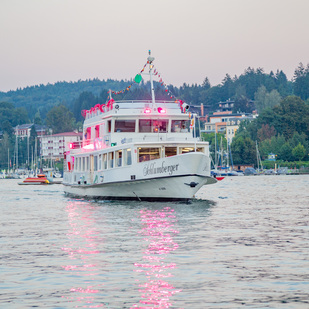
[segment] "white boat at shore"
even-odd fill
[[[114,101],[111,97],[107,104],[97,105],[89,111],[85,111],[84,134],[82,143],[74,143],[70,145],[70,151],[66,153],[66,161],[63,182],[64,190],[67,195],[99,199],[171,200],[188,200],[193,198],[195,194],[202,186],[215,183],[216,179],[210,175],[210,167],[209,146],[208,142],[203,142],[194,136],[194,117],[188,111],[189,106],[181,101],[156,101],[153,88],[152,71],[154,58],[149,55],[148,60],[152,97],[152,101]]]

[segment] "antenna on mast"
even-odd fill
[[[155,96],[153,82],[153,78],[152,74],[153,66],[152,62],[156,59],[155,58],[151,56],[151,50],[149,50],[149,57],[147,59],[149,64],[149,68],[150,80],[151,86],[152,102],[152,106],[155,111],[156,109]]]

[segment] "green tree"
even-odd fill
[[[280,124],[273,124],[277,132],[283,134],[287,140],[291,138],[296,131],[300,134],[305,133],[308,139],[309,135],[309,106],[306,105],[303,100],[298,97],[294,96],[289,96],[282,100],[280,106],[273,107],[273,111],[277,116],[280,120]],[[270,125],[272,124],[268,122]]]
[[[12,155],[12,146],[9,135],[6,131],[3,135],[2,139],[0,141],[0,165],[1,169],[7,169],[8,167],[8,152],[10,151]]]
[[[203,89],[206,90],[210,89],[211,87],[210,81],[209,81],[208,77],[206,77],[203,82],[202,85]]]
[[[40,113],[40,111],[38,110],[35,115],[34,118],[34,124],[42,125],[42,121]]]
[[[35,156],[39,156],[39,139],[37,137],[37,133],[35,127],[35,125],[32,125],[30,133],[29,144],[30,149],[30,153],[33,153],[34,155]],[[35,154],[35,150],[37,151]]]
[[[299,159],[299,161],[300,161],[304,158],[306,154],[306,150],[304,146],[299,143],[294,149],[293,147],[292,153],[295,158]]]
[[[267,90],[265,86],[263,84],[262,86],[258,88],[258,89],[255,93],[254,97],[255,101],[255,105],[259,114],[265,109],[266,105]]]
[[[265,159],[269,156],[267,155],[273,152],[272,150],[271,139],[266,139],[261,142],[259,147],[260,155],[262,159]]]
[[[299,96],[302,100],[305,100],[309,98],[309,63],[306,68],[301,62],[294,72],[294,91],[295,95]]]
[[[76,120],[79,121],[83,121],[83,116],[82,118],[81,111],[84,110],[88,110],[92,107],[96,105],[98,102],[98,98],[94,96],[94,94],[90,92],[84,90],[74,102],[73,109],[73,114]]]
[[[293,149],[289,143],[290,142],[286,142],[280,149],[278,153],[278,159],[286,161],[293,161],[294,157],[293,159],[292,151]]]
[[[234,164],[252,164],[257,161],[256,160],[256,150],[255,143],[248,137],[243,138],[242,136],[237,137],[237,135],[233,140],[231,146],[231,150]]]
[[[271,148],[272,146],[271,152],[275,154],[277,154],[281,151],[280,150],[285,143],[286,142],[284,136],[279,134],[276,136],[272,136],[271,139]]]
[[[274,89],[269,93],[264,85],[260,86],[254,96],[255,100],[255,105],[258,111],[258,113],[260,113],[266,108],[271,108],[280,104],[281,98],[281,97],[278,91]]]
[[[52,108],[47,114],[46,119],[46,123],[53,131],[53,133],[57,133],[73,131],[75,123],[75,119],[72,112],[66,107],[64,105],[60,105]]]
[[[235,103],[233,109],[234,112],[237,113],[252,113],[254,106],[250,100],[246,97],[244,96],[242,96],[235,99]]]
[[[276,106],[279,106],[282,99],[278,91],[274,89],[269,93],[267,95],[266,99],[265,106],[268,107],[272,108]]]

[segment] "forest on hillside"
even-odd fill
[[[227,74],[219,85],[212,86],[207,76],[201,86],[184,84],[180,88],[169,85],[163,86],[160,82],[155,82],[156,99],[161,100],[181,99],[191,105],[197,106],[203,103],[209,112],[216,111],[218,102],[230,99],[235,101],[234,112],[250,112],[254,109],[258,110],[259,116],[255,121],[242,125],[231,146],[235,163],[251,163],[255,160],[255,141],[259,142],[262,156],[266,157],[269,152],[275,152],[281,160],[291,161],[296,160],[308,160],[309,147],[308,143],[309,139],[309,65],[305,66],[301,62],[295,70],[293,79],[289,81],[283,71],[266,73],[260,68],[256,69],[248,68],[239,77],[235,76],[233,78]],[[120,93],[114,96],[115,100],[146,99],[151,99],[149,82],[142,82],[138,84],[131,80],[122,81],[93,79],[84,81],[72,82],[60,82],[53,84],[32,86],[4,93],[0,91],[0,130],[2,134],[0,153],[0,166],[7,164],[7,148],[13,149],[13,127],[20,124],[29,123],[44,124],[51,128],[54,133],[63,132],[81,128],[83,119],[81,115],[81,110],[90,108],[96,104],[105,103],[108,97],[108,90],[111,89]],[[293,148],[297,148],[298,152]]]
[[[305,66],[301,63],[295,70],[293,79],[290,82],[282,70],[275,72],[265,73],[262,68],[253,69],[249,67],[239,76],[232,77],[228,74],[224,77],[219,85],[212,85],[207,77],[201,85],[194,84],[190,85],[185,83],[179,87],[168,85],[168,90],[173,96],[186,102],[191,105],[200,105],[202,102],[205,106],[209,106],[210,110],[215,110],[217,102],[233,99],[244,109],[245,107],[244,101],[249,100],[258,100],[262,96],[267,96],[266,104],[269,105],[275,104],[278,100],[289,95],[294,95],[298,96],[305,101],[309,98],[309,65]],[[22,107],[26,109],[30,121],[34,122],[34,116],[38,111],[44,123],[48,111],[53,107],[62,104],[72,110],[74,106],[79,107],[75,100],[90,100],[89,105],[94,101],[104,103],[107,99],[107,93],[109,89],[116,91],[125,89],[131,84],[133,79],[117,81],[109,79],[107,80],[94,79],[80,80],[76,82],[58,82],[54,84],[40,85],[31,86],[14,91],[4,92],[0,92],[0,102],[7,102],[12,103],[16,107]],[[115,97],[115,100],[136,98],[143,99],[150,97],[150,88],[147,82],[143,82],[139,84],[134,84],[130,90]],[[155,81],[156,95],[165,99],[170,99],[161,83]],[[259,112],[265,107],[258,104]],[[77,117],[77,112],[75,112],[75,117]]]

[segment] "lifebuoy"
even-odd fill
[[[111,110],[113,109],[113,103],[115,102],[114,99],[110,99],[107,104],[108,109]]]
[[[84,117],[85,119],[87,112],[87,110],[82,110],[81,113],[82,117]]]
[[[104,113],[106,109],[106,105],[105,104],[101,104],[103,105],[100,105],[100,110],[103,114]]]

